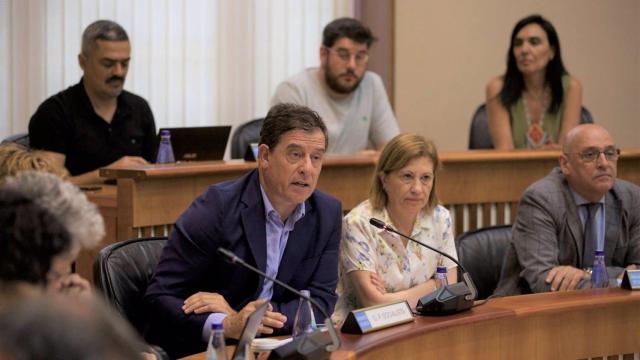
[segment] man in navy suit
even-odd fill
[[[226,338],[238,338],[249,314],[266,300],[270,303],[259,332],[282,334],[290,333],[299,299],[293,294],[246,269],[226,262],[217,252],[218,247],[229,249],[245,261],[297,289],[308,289],[312,297],[320,303],[328,313],[332,313],[336,299],[338,249],[341,232],[341,205],[336,199],[315,189],[327,144],[327,130],[320,117],[306,107],[292,104],[278,104],[269,111],[260,134],[258,168],[238,179],[213,185],[190,205],[178,220],[162,255],[146,295],[149,319],[145,337],[151,343],[162,346],[173,358],[204,351],[212,323],[223,322]],[[315,313],[317,321],[325,320],[320,313]]]

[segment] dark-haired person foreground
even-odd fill
[[[578,80],[568,74],[562,61],[560,44],[557,32],[550,22],[539,15],[531,15],[519,21],[512,31],[510,44],[507,54],[507,68],[505,74],[490,81],[486,88],[486,102],[489,120],[489,128],[494,147],[498,149],[529,148],[559,148],[568,131],[579,123],[582,103],[582,87]]]
[[[44,290],[56,282],[58,275],[66,270],[68,263],[66,257],[72,246],[71,236],[64,224],[46,209],[27,196],[17,191],[0,188],[0,282],[1,286],[0,297],[12,296],[10,289],[24,289],[28,292],[30,287],[37,291]]]
[[[24,298],[0,310],[0,359],[58,359],[75,360],[140,359],[157,359],[152,355],[144,352],[147,348],[129,326],[104,304],[95,299],[88,301],[58,297],[33,296],[28,298]]]
[[[97,169],[110,165],[121,165],[144,164],[151,161],[156,148],[155,122],[148,103],[142,98],[123,89],[129,65],[131,49],[127,33],[121,26],[114,22],[106,20],[98,20],[87,27],[82,36],[82,48],[78,58],[79,64],[83,71],[83,76],[79,83],[51,97],[42,103],[30,120],[29,127],[30,144],[34,148],[46,151],[47,155],[58,165],[66,167],[71,176],[70,181],[77,184],[98,182],[105,179],[100,178]]]
[[[565,291],[588,286],[595,250],[604,250],[605,260],[610,279],[620,276],[625,267],[634,269],[640,262],[640,187],[616,177],[619,152],[610,134],[601,126],[590,124],[578,126],[569,131],[563,145],[563,153],[559,159],[560,167],[553,169],[549,175],[530,186],[525,192],[519,204],[513,231],[513,239],[506,252],[500,281],[494,294],[511,295],[534,292]]]
[[[148,326],[145,337],[149,342],[161,345],[173,358],[204,351],[212,322],[222,321],[226,338],[238,338],[248,315],[258,306],[268,300],[271,306],[262,320],[261,333],[290,334],[298,302],[296,296],[251,272],[229,262],[216,252],[219,247],[227,248],[248,263],[297,289],[308,289],[312,297],[322,305],[327,313],[332,313],[336,298],[338,250],[341,230],[341,206],[337,200],[315,189],[327,144],[326,129],[320,117],[306,107],[290,104],[280,104],[272,107],[265,119],[260,136],[258,168],[238,179],[210,186],[178,219],[155,272],[145,298],[148,304]],[[325,320],[320,313],[315,313],[318,322]]]
[[[319,113],[327,127],[329,138],[328,154],[351,154],[365,150],[371,145],[379,151],[385,143],[400,132],[385,90],[383,82],[377,74],[367,70],[370,48],[375,39],[370,30],[357,20],[350,18],[340,18],[329,23],[324,29],[322,44],[320,48],[320,68],[310,68],[288,79],[279,85],[272,98],[271,104],[284,103],[294,103],[306,106]]]

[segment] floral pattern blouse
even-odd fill
[[[386,209],[374,210],[368,200],[360,204],[345,216],[343,220],[342,238],[340,248],[340,278],[337,290],[338,300],[332,319],[340,324],[351,310],[362,307],[355,295],[354,289],[347,274],[356,270],[363,270],[377,273],[387,293],[405,290],[427,281],[433,277],[437,266],[446,266],[449,270],[457,265],[449,259],[410,241],[405,246],[400,236],[374,227],[368,223],[371,217],[377,218],[397,228],[392,222]],[[439,204],[430,216],[422,210],[417,217],[410,236],[420,241],[449,254],[457,260],[457,255],[452,230],[451,218],[448,210]]]

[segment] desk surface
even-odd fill
[[[578,359],[640,352],[640,293],[617,289],[598,289],[556,293],[550,293],[508,297],[493,299],[464,313],[442,317],[417,316],[414,322],[363,335],[341,334],[342,346],[331,355],[331,359]],[[204,359],[204,354],[195,354],[187,359],[194,360]]]

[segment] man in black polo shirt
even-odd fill
[[[45,151],[57,163],[66,167],[72,176],[71,181],[77,184],[101,182],[97,169],[110,165],[122,165],[145,164],[151,161],[156,149],[156,134],[154,118],[147,102],[142,98],[124,90],[123,86],[128,70],[131,50],[127,32],[114,21],[100,20],[89,25],[84,32],[82,38],[82,51],[78,56],[79,64],[85,74],[79,83],[47,99],[30,119],[29,132],[31,146]]]

